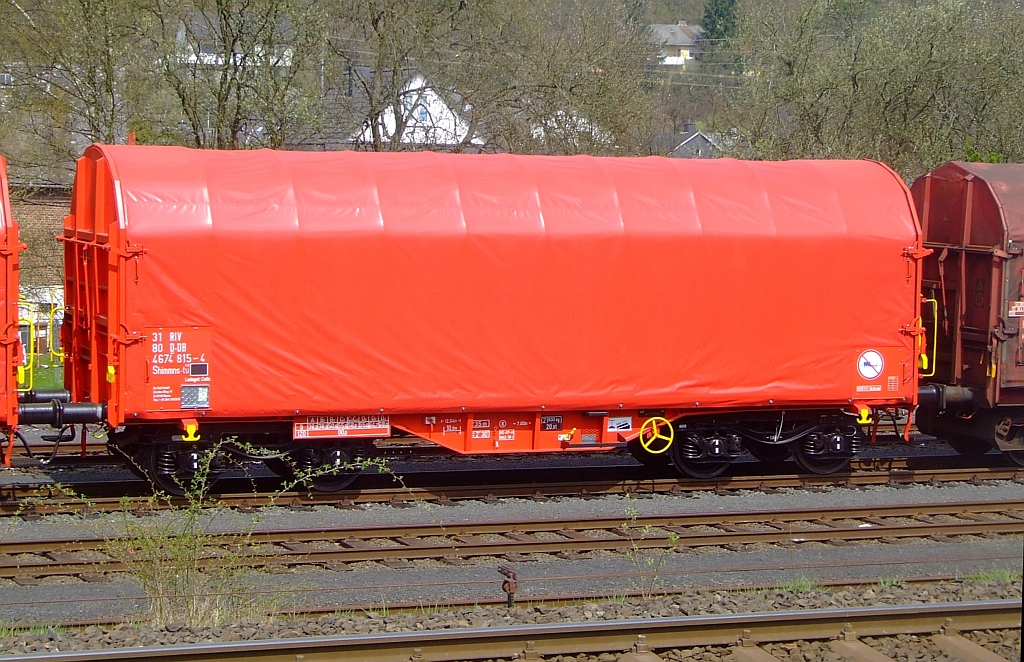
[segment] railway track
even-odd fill
[[[389,503],[401,507],[418,501],[433,502],[448,505],[464,500],[494,500],[506,498],[548,499],[558,497],[590,498],[605,495],[685,494],[702,491],[760,490],[768,492],[783,488],[818,489],[837,486],[848,487],[924,484],[938,485],[951,482],[1024,481],[1024,468],[1007,466],[970,468],[933,467],[921,466],[920,459],[897,458],[861,460],[847,473],[829,475],[795,474],[728,476],[707,480],[661,477],[645,479],[618,479],[497,484],[419,486],[412,484],[335,492],[247,493],[212,495],[211,505],[245,511],[272,505],[303,509],[318,506],[358,509],[362,504]],[[26,483],[0,486],[0,516],[19,515],[28,519],[47,514],[69,514],[85,512],[120,512],[126,508],[139,512],[185,506],[184,499],[156,499],[146,496],[125,497],[119,496],[82,497],[68,494],[77,490],[75,485]],[[446,474],[451,481],[458,472]]]
[[[342,571],[351,563],[377,562],[393,568],[409,567],[413,561],[428,559],[459,565],[484,557],[526,561],[541,553],[565,557],[597,551],[626,553],[652,549],[673,549],[677,551],[709,546],[738,550],[749,544],[793,545],[814,542],[842,545],[867,540],[894,542],[912,537],[949,541],[958,536],[990,536],[1024,534],[1024,500],[963,503],[701,514],[593,518],[589,519],[351,527],[333,530],[299,529],[220,534],[211,538],[200,563],[206,566],[243,565],[247,567],[278,568],[313,565]],[[50,576],[77,576],[94,580],[107,573],[125,572],[131,568],[110,553],[111,541],[101,538],[5,542],[0,561],[0,577],[28,584]],[[220,549],[230,546],[232,555],[220,554]]]
[[[862,636],[927,635],[943,650],[960,651],[959,656],[984,650],[959,635],[959,631],[1020,628],[1021,617],[1019,600],[991,601],[884,606],[626,620],[360,635],[323,636],[287,639],[112,649],[66,653],[33,654],[7,657],[11,662],[82,662],[94,660],[173,660],[181,662],[204,662],[216,660],[276,660],[339,659],[361,662],[456,661],[460,660],[513,659],[537,660],[545,656],[684,648],[699,646],[731,646],[732,660],[768,662],[778,660],[758,645],[767,643],[830,639],[832,649],[850,660],[889,660],[857,639]]]
[[[542,605],[548,609],[579,606],[587,603],[599,605],[610,599],[607,592],[555,592],[538,589],[539,585],[571,579],[599,583],[608,580],[639,577],[637,572],[563,575],[546,575],[542,577],[518,578],[522,598],[513,604]],[[752,592],[779,589],[779,582],[766,583],[717,584],[710,586],[663,587],[654,592],[632,589],[615,593],[615,600],[647,600],[689,595],[695,591],[708,590],[719,592]],[[285,589],[263,589],[247,591],[245,596],[252,598],[291,595],[304,596],[301,604],[289,605],[286,609],[287,615],[293,618],[298,616],[315,617],[338,613],[339,603],[318,602],[310,594],[327,592],[323,588],[289,587]],[[444,599],[444,609],[449,610],[487,608],[507,608],[507,596],[497,590],[497,582],[493,580],[463,580],[460,585],[485,585],[496,590],[494,597],[477,597],[469,599]],[[875,586],[892,579],[882,572],[853,578],[814,581],[814,588],[835,591]],[[53,619],[14,623],[19,627],[38,627],[58,624],[63,627],[113,626],[136,622],[133,617],[111,617],[92,619],[76,619],[55,623]],[[902,577],[898,583],[910,586],[924,586],[937,583],[963,581],[964,577],[959,574]],[[420,601],[396,601],[387,603],[387,614],[423,614],[424,602]],[[903,554],[897,559],[871,561],[859,565],[891,568],[898,565],[935,562],[935,558],[914,558]],[[7,608],[30,606],[60,606],[81,601],[77,598],[26,601],[6,601]],[[344,611],[356,614],[373,613],[381,609],[381,602],[344,602]],[[396,584],[363,584],[358,589],[383,592],[395,589]],[[426,589],[438,589],[452,586],[450,582],[415,582],[415,586]],[[123,597],[97,596],[88,600],[95,603],[124,601]],[[1013,561],[1016,557],[992,556],[969,559],[985,561]],[[780,566],[736,567],[737,572],[784,568]],[[665,577],[692,573],[688,571],[664,571]],[[813,566],[809,564],[797,567],[790,564],[785,569],[803,570]],[[341,587],[334,593],[349,590]],[[411,586],[411,582],[403,582],[402,586]]]

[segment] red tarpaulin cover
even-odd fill
[[[108,228],[117,283],[108,326],[127,342],[111,342],[113,420],[159,416],[196,406],[210,417],[287,416],[312,413],[490,411],[694,406],[739,408],[915,399],[915,339],[900,330],[916,323],[918,294],[916,263],[903,254],[920,242],[913,203],[903,182],[883,164],[866,161],[756,161],[337,152],[203,151],[172,147],[93,146],[79,164],[74,213],[99,215]],[[856,362],[869,349],[886,358],[885,370],[862,389]],[[176,388],[183,383],[207,383],[209,402],[179,402]],[[183,353],[206,374],[176,374]],[[85,227],[89,220],[69,218],[69,227]]]

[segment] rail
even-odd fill
[[[255,567],[284,567],[298,565],[321,565],[339,567],[352,563],[371,561],[400,567],[414,560],[431,559],[458,564],[469,558],[502,556],[513,560],[529,554],[570,554],[596,551],[627,552],[638,549],[680,549],[710,546],[730,547],[749,544],[785,544],[871,540],[889,542],[907,538],[946,540],[963,535],[1018,535],[1024,532],[1024,501],[989,501],[985,502],[717,513],[640,516],[626,523],[622,517],[469,523],[461,522],[415,525],[276,530],[218,534],[216,545],[273,546],[245,552],[245,565]],[[73,540],[6,541],[0,561],[0,577],[28,583],[45,576],[86,576],[127,570],[125,564],[105,555],[109,540],[77,538]],[[212,547],[199,562],[206,567],[227,563]]]
[[[528,659],[546,656],[630,650],[642,634],[651,648],[660,649],[716,645],[733,645],[743,640],[753,643],[842,638],[850,641],[854,632],[859,636],[930,635],[945,631],[1019,628],[1021,624],[1021,602],[1013,600],[984,601],[790,611],[488,628],[268,640],[21,655],[5,657],[5,662],[89,662],[101,660],[155,660],[181,662],[245,661],[288,662],[319,659],[343,659],[347,662],[408,662],[414,660],[440,662],[518,657]]]
[[[796,474],[727,476],[706,480],[677,478],[620,479],[516,483],[475,485],[407,486],[347,490],[338,492],[252,493],[251,488],[248,493],[211,495],[212,505],[245,510],[272,505],[302,509],[318,506],[329,506],[357,510],[362,504],[389,503],[400,506],[419,500],[445,504],[462,500],[491,501],[504,498],[531,498],[539,500],[560,497],[590,498],[604,495],[681,494],[704,491],[727,492],[737,490],[758,490],[768,492],[782,488],[817,489],[828,487],[853,487],[968,482],[978,484],[1000,480],[1024,481],[1024,467],[916,468],[904,458],[866,461],[855,472],[831,475]],[[49,514],[67,514],[87,512],[120,512],[126,508],[142,512],[186,505],[185,500],[178,498],[154,500],[150,497],[90,496],[83,498],[68,497],[63,490],[78,488],[75,484],[64,483],[58,491],[56,485],[41,483],[0,485],[0,516],[19,515],[26,518]],[[445,478],[452,481],[465,480],[459,473],[472,477],[476,471],[450,471]],[[96,488],[96,483],[87,483],[82,489]],[[129,484],[137,488],[142,483],[136,480]],[[117,487],[120,483],[102,484]]]

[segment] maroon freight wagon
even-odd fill
[[[950,162],[915,181],[912,189],[923,227],[925,245],[934,251],[924,262],[923,292],[929,303],[925,307],[930,335],[937,337],[937,355],[934,368],[924,373],[935,395],[923,402],[916,419],[920,430],[947,439],[956,450],[965,455],[981,455],[995,446],[1017,463],[1024,465],[1024,312],[1024,165]]]
[[[805,469],[827,473],[846,467],[874,410],[915,406],[919,342],[919,227],[908,189],[886,165],[867,161],[761,162],[418,153],[203,151],[182,148],[95,145],[80,159],[66,231],[66,384],[73,400],[62,409],[100,405],[113,443],[169,490],[189,476],[199,449],[228,438],[277,451],[302,468],[338,467],[390,435],[415,435],[464,454],[608,450],[626,445],[645,462],[668,461],[690,476],[715,476],[745,447],[763,459],[794,456]],[[352,480],[347,474],[320,479],[318,486],[331,489]],[[34,408],[34,420],[46,420],[45,405]]]

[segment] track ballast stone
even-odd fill
[[[162,624],[125,624],[79,628],[38,627],[0,636],[0,655],[236,641],[336,635],[382,633],[647,618],[657,618],[806,609],[1007,599],[1021,600],[1019,581],[998,579],[989,581],[961,581],[921,584],[898,583],[838,589],[785,587],[753,591],[694,590],[682,594],[645,599],[620,598],[567,606],[521,603],[512,609],[490,606],[443,609],[422,608],[413,612],[388,611],[385,604],[378,610],[338,612],[315,617],[281,617],[265,621],[245,621],[193,627],[177,622]],[[1001,633],[965,633],[1003,657],[1019,643],[1019,631],[1015,639]],[[803,642],[802,647],[788,649],[782,659],[797,659],[792,652],[822,651],[823,642]],[[702,649],[698,658],[691,650],[690,659],[700,660],[713,651]],[[896,659],[920,660],[945,659],[914,656]],[[801,660],[829,659],[803,656]]]

